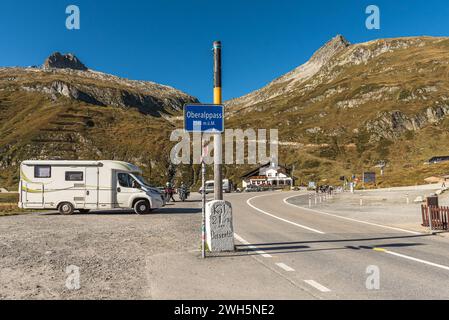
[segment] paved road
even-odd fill
[[[126,212],[95,212],[70,216],[41,213],[0,218],[0,299],[77,299],[81,298],[158,299],[421,299],[449,299],[449,274],[448,239],[375,225],[297,207],[283,200],[299,194],[295,192],[261,193],[228,194],[224,197],[233,203],[237,252],[212,255],[203,261],[200,254],[200,203],[198,194],[193,194],[189,202],[172,204],[149,215],[140,216]],[[66,268],[70,265],[78,266],[81,274],[81,285],[79,291],[66,288]],[[380,271],[379,290],[367,290],[367,271]]]
[[[273,192],[271,193],[255,193],[233,194],[224,197],[233,204],[234,225],[239,252],[244,251],[253,251],[252,257],[263,266],[271,269],[275,278],[280,276],[298,288],[298,298],[304,298],[304,292],[309,292],[309,298],[328,299],[449,299],[449,267],[448,240],[440,237],[370,224],[301,208],[291,204],[286,199],[299,194],[296,192]],[[377,283],[372,277],[379,271],[379,289],[376,289]]]

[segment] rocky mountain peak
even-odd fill
[[[318,50],[315,53],[309,61],[312,62],[323,64],[325,63],[337,53],[351,45],[350,42],[345,39],[342,35],[337,35],[325,44]]]
[[[54,69],[52,68],[61,69],[69,69],[85,71],[89,69],[76,57],[76,56],[70,53],[62,55],[60,52],[55,52],[48,57],[45,61],[43,65],[43,69]]]
[[[244,107],[253,105],[257,103],[286,93],[286,92],[295,91],[297,86],[311,78],[320,71],[322,67],[326,65],[336,54],[349,47],[350,43],[342,35],[338,35],[330,40],[314,53],[310,60],[289,72],[274,80],[266,86],[245,96],[225,102],[230,107],[237,106]]]

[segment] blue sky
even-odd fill
[[[100,0],[40,1],[2,0],[0,4],[0,66],[17,66],[40,65],[49,54],[55,51],[74,53],[90,68],[132,79],[148,80],[173,86],[196,96],[204,103],[212,101],[212,41],[221,40],[223,44],[223,99],[237,97],[259,88],[306,61],[323,44],[337,34],[343,34],[352,44],[378,38],[419,35],[449,36],[449,4],[447,0],[390,0],[386,1],[342,0],[338,1],[228,0],[145,0],[110,1]],[[367,30],[365,26],[365,8],[371,4],[377,5],[381,11],[381,30]],[[81,12],[81,30],[65,29],[66,7],[72,4],[77,5]]]

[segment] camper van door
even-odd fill
[[[44,208],[44,193],[45,187],[43,183],[22,182],[23,184],[22,201],[26,206],[28,208]]]
[[[85,167],[85,185],[86,189],[85,200],[85,209],[98,209],[99,193],[99,167]]]
[[[132,178],[130,174],[126,172],[117,172],[116,175],[117,186],[116,190],[117,197],[118,207],[123,208],[128,208],[130,198],[136,193],[140,191],[133,187],[134,178]]]
[[[34,181],[39,178],[36,177],[36,173],[48,175],[51,175],[51,168],[48,166],[41,166],[37,169],[35,169],[35,166],[27,166],[23,164],[21,166],[21,200],[26,208],[44,208],[44,198],[45,186],[44,182],[40,181]]]

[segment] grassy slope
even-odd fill
[[[168,155],[171,146],[167,141],[173,126],[165,119],[143,115],[135,110],[126,110],[115,107],[103,107],[90,105],[64,98],[59,98],[55,103],[46,96],[38,93],[32,93],[0,91],[0,146],[1,152],[0,159],[4,166],[0,171],[0,186],[14,189],[17,185],[18,165],[21,160],[41,158],[82,159],[117,159],[134,162],[142,166],[147,176],[157,184],[163,183],[167,178]]]
[[[374,165],[380,160],[386,159],[390,163],[385,176],[380,181],[383,186],[422,183],[424,178],[434,174],[448,173],[447,166],[424,166],[423,162],[432,156],[449,154],[449,123],[447,119],[437,125],[429,125],[421,131],[405,133],[400,139],[392,141],[382,140],[377,143],[369,143],[363,129],[365,122],[378,116],[380,112],[398,110],[410,115],[431,106],[448,96],[449,88],[449,40],[437,41],[430,38],[425,40],[425,46],[397,50],[383,54],[365,64],[338,67],[331,72],[339,72],[338,76],[331,81],[320,84],[311,93],[283,95],[257,104],[253,108],[262,108],[265,112],[251,111],[243,116],[238,113],[227,121],[228,125],[235,128],[258,127],[279,129],[279,140],[309,144],[328,144],[327,147],[280,148],[280,162],[296,166],[295,175],[303,181],[327,179],[335,183],[340,175],[360,174],[364,170],[374,170]],[[338,102],[357,98],[384,87],[400,87],[396,92],[383,94],[384,101],[367,100],[364,104],[352,109],[336,108]],[[420,95],[418,89],[436,85],[438,91],[429,93],[426,99],[404,100],[412,94]],[[327,90],[338,87],[347,89],[321,101],[311,100],[324,94]],[[322,133],[308,133],[305,129],[321,127]],[[312,78],[304,86],[313,82],[316,78]],[[330,132],[339,132],[331,137]],[[359,129],[359,133],[354,133],[353,129]]]
[[[226,121],[228,128],[278,128],[280,140],[316,145],[297,148],[280,146],[280,163],[296,167],[294,174],[301,182],[326,180],[335,183],[340,175],[360,174],[364,170],[373,170],[373,166],[380,159],[390,160],[385,176],[380,181],[382,186],[422,183],[424,178],[434,174],[447,173],[447,165],[426,166],[422,163],[432,156],[439,154],[449,154],[449,119],[437,125],[430,125],[422,130],[405,134],[398,140],[370,144],[362,129],[358,134],[352,130],[363,128],[364,122],[377,116],[380,111],[402,110],[410,115],[429,106],[449,93],[449,40],[439,41],[427,39],[424,47],[413,47],[383,54],[372,60],[368,65],[340,66],[331,71],[340,73],[336,78],[318,85],[313,91],[304,94],[294,93],[278,97],[254,106],[264,108],[264,112],[253,111],[247,114],[237,114]],[[120,85],[114,82],[78,78],[74,75],[49,74],[23,77],[19,72],[2,76],[15,76],[19,78],[16,82],[4,81],[0,88],[0,163],[0,186],[16,188],[19,162],[23,159],[57,157],[67,159],[118,159],[133,162],[143,167],[146,175],[153,184],[164,184],[169,173],[169,152],[173,143],[169,142],[170,131],[175,127],[165,119],[143,115],[135,110],[95,106],[60,97],[54,102],[49,96],[32,92],[1,90],[11,85],[31,85],[61,80],[95,86],[120,89]],[[381,102],[370,100],[354,109],[335,108],[338,102],[359,97],[386,86],[398,86],[401,90],[385,95],[386,100]],[[198,184],[199,176],[199,166],[181,166],[176,179]],[[435,85],[438,90],[429,94],[427,100],[414,100],[407,102],[402,99],[416,93],[418,89]],[[224,166],[225,176],[239,182],[239,177],[253,166]],[[331,88],[347,89],[321,101],[311,100],[324,94]],[[305,130],[316,127],[322,128],[323,133],[311,134]],[[338,131],[338,135],[332,137],[328,134],[333,131]],[[212,178],[212,171],[208,169],[208,178]],[[182,122],[177,122],[176,127],[182,128]],[[306,85],[317,79],[311,78]],[[318,145],[324,143],[329,146],[323,147]]]

